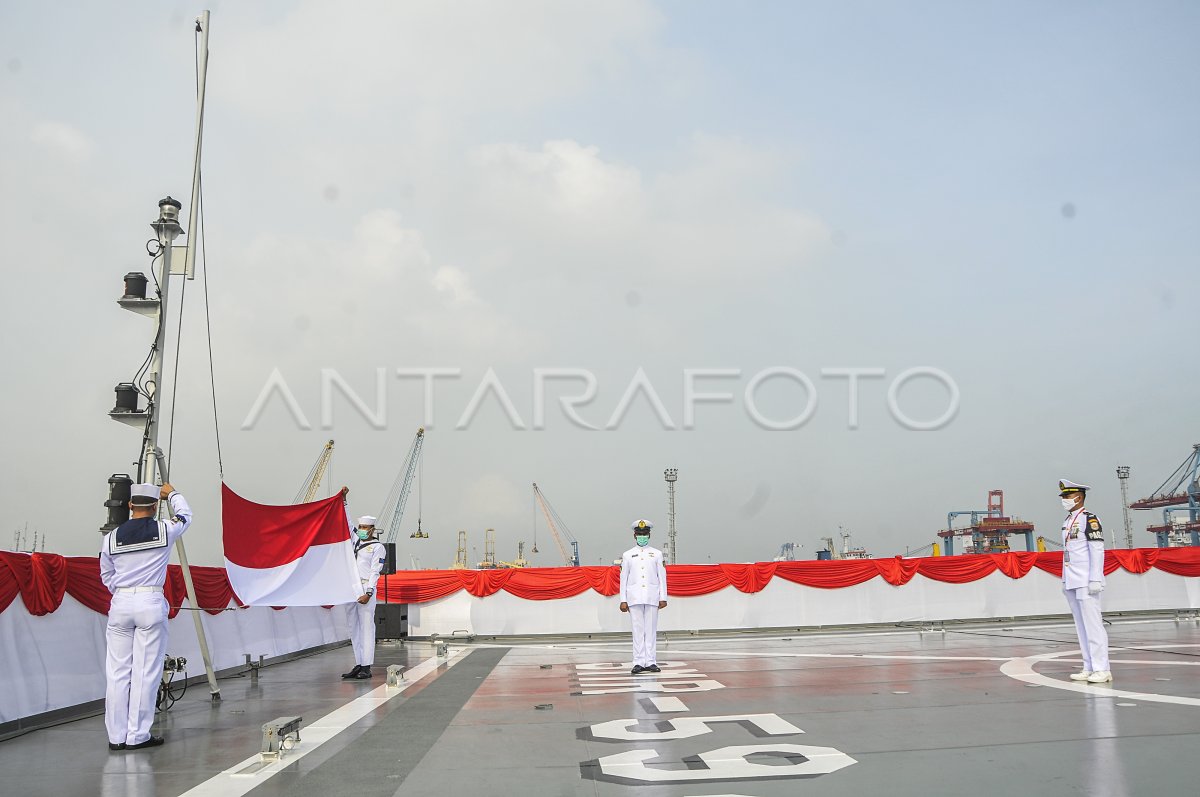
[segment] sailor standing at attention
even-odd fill
[[[103,537],[100,555],[100,579],[113,595],[105,631],[107,640],[105,718],[110,750],[141,749],[163,745],[164,737],[151,735],[157,694],[162,678],[168,635],[168,605],[163,592],[171,547],[192,523],[192,513],[184,497],[167,482],[160,488],[150,483],[131,486],[131,518]],[[167,500],[172,518],[161,521],[157,519],[159,500]]]
[[[358,575],[363,593],[355,602],[347,604],[348,620],[356,664],[354,668],[340,677],[344,679],[370,679],[372,675],[371,667],[374,660],[376,639],[375,612],[377,601],[375,591],[377,582],[386,559],[386,547],[377,539],[376,518],[372,516],[361,516],[356,523],[354,548]]]
[[[636,546],[623,553],[620,578],[620,611],[631,613],[633,649],[633,665],[631,673],[637,675],[646,672],[659,673],[660,669],[656,662],[656,648],[658,611],[667,606],[667,579],[662,551],[649,546],[650,534],[653,524],[646,519],[639,519],[632,524]]]
[[[1068,513],[1062,527],[1063,560],[1062,575],[1064,592],[1073,616],[1083,658],[1083,671],[1069,675],[1072,680],[1100,683],[1112,681],[1108,653],[1108,640],[1101,612],[1100,597],[1105,585],[1104,570],[1105,554],[1103,532],[1099,519],[1083,507],[1088,485],[1078,484],[1064,479],[1059,482],[1060,497],[1064,508]]]

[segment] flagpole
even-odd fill
[[[169,482],[163,453],[157,445],[159,425],[159,398],[164,362],[168,293],[172,268],[173,241],[183,232],[177,218],[179,203],[169,197],[160,203],[160,219],[151,225],[157,234],[161,254],[159,286],[159,316],[158,333],[152,351],[148,382],[151,387],[142,461],[139,469],[147,481],[152,481],[156,464],[163,483]],[[193,613],[193,621],[213,701],[220,701],[221,697],[202,621],[200,608],[182,538],[175,542],[175,550],[181,566],[187,597]],[[194,176],[198,173],[203,112],[204,88],[208,54],[208,30],[209,12],[205,10],[196,22],[201,28],[200,56]],[[198,238],[193,220],[189,236],[189,250]],[[193,205],[191,218],[195,219],[195,205]],[[166,207],[173,207],[173,212],[167,211]]]

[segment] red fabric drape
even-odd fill
[[[1016,553],[928,558],[774,562],[745,564],[688,565],[668,566],[669,595],[679,597],[708,594],[731,586],[745,593],[760,592],[774,577],[809,587],[832,589],[854,586],[878,577],[897,587],[909,583],[916,575],[946,583],[967,583],[999,571],[1010,578],[1021,579],[1034,569],[1061,577],[1061,553]],[[619,567],[575,567],[486,570],[403,571],[380,581],[380,599],[393,602],[422,603],[463,591],[480,598],[503,591],[526,600],[552,600],[572,597],[591,590],[608,597],[619,593]],[[28,613],[41,616],[57,609],[66,593],[95,612],[108,613],[111,597],[99,578],[99,566],[96,557],[63,557],[52,554],[20,554],[0,551],[0,612],[10,607],[19,594]],[[1106,551],[1105,573],[1121,569],[1138,574],[1154,569],[1182,577],[1200,577],[1200,548],[1149,549]],[[221,567],[191,567],[200,607],[214,615],[231,605],[242,606]],[[173,617],[187,600],[180,566],[169,566],[165,590]]]

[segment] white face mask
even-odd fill
[[[1075,498],[1063,498],[1061,499],[1063,507],[1066,511],[1071,511],[1075,509],[1076,503]]]

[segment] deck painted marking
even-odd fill
[[[1026,683],[1077,692],[1092,698],[1110,698],[1117,697],[1180,705],[1200,706],[1200,698],[1137,692],[1116,689],[1106,684],[1081,684],[1048,677],[1035,671],[1034,666],[1040,662],[1055,660],[1069,656],[1079,655],[1079,651],[1066,651],[1012,659],[1001,666],[1000,672],[1009,677]],[[1179,662],[1170,662],[1156,661],[1155,664],[1166,664],[1174,667]],[[1200,645],[1173,645],[1173,647],[1200,647]]]
[[[679,698],[673,697],[650,697],[649,699],[658,713],[679,712],[687,712],[691,710]]]
[[[805,731],[775,714],[738,714],[738,715],[709,716],[709,717],[679,717],[660,723],[661,726],[651,731],[640,731],[632,729],[641,722],[638,718],[619,719],[591,725],[590,732],[594,738],[614,741],[682,740],[714,732],[709,723],[738,723],[753,726],[761,732],[754,734],[759,736],[783,736],[801,734]],[[662,729],[661,724],[666,724],[672,727]]]
[[[700,781],[743,780],[809,777],[831,773],[856,763],[855,759],[833,748],[803,745],[765,743],[756,745],[730,746],[700,753],[696,757],[706,765],[706,769],[651,769],[645,762],[659,757],[658,751],[650,749],[633,750],[599,758],[599,769],[609,779],[646,783],[680,783]],[[785,765],[755,764],[746,758],[755,753],[789,754],[802,760]]]
[[[406,671],[406,682],[400,687],[381,686],[356,698],[313,722],[302,726],[300,747],[251,775],[237,775],[242,771],[260,762],[260,756],[256,754],[223,771],[183,793],[178,797],[241,797],[318,748],[356,722],[438,669],[443,664],[452,668],[466,651],[451,649],[448,659],[433,657]]]
[[[1005,662],[1010,661],[1013,657],[1003,656],[984,657],[976,656],[946,656],[895,654],[875,654],[853,653],[838,654],[828,653],[771,653],[752,651],[711,651],[687,649],[679,652],[685,652],[689,655],[702,655],[767,658],[856,659],[877,660],[954,661],[984,661]],[[587,652],[627,652],[626,648],[589,648]],[[572,650],[558,645],[546,645],[541,647],[554,650]]]

